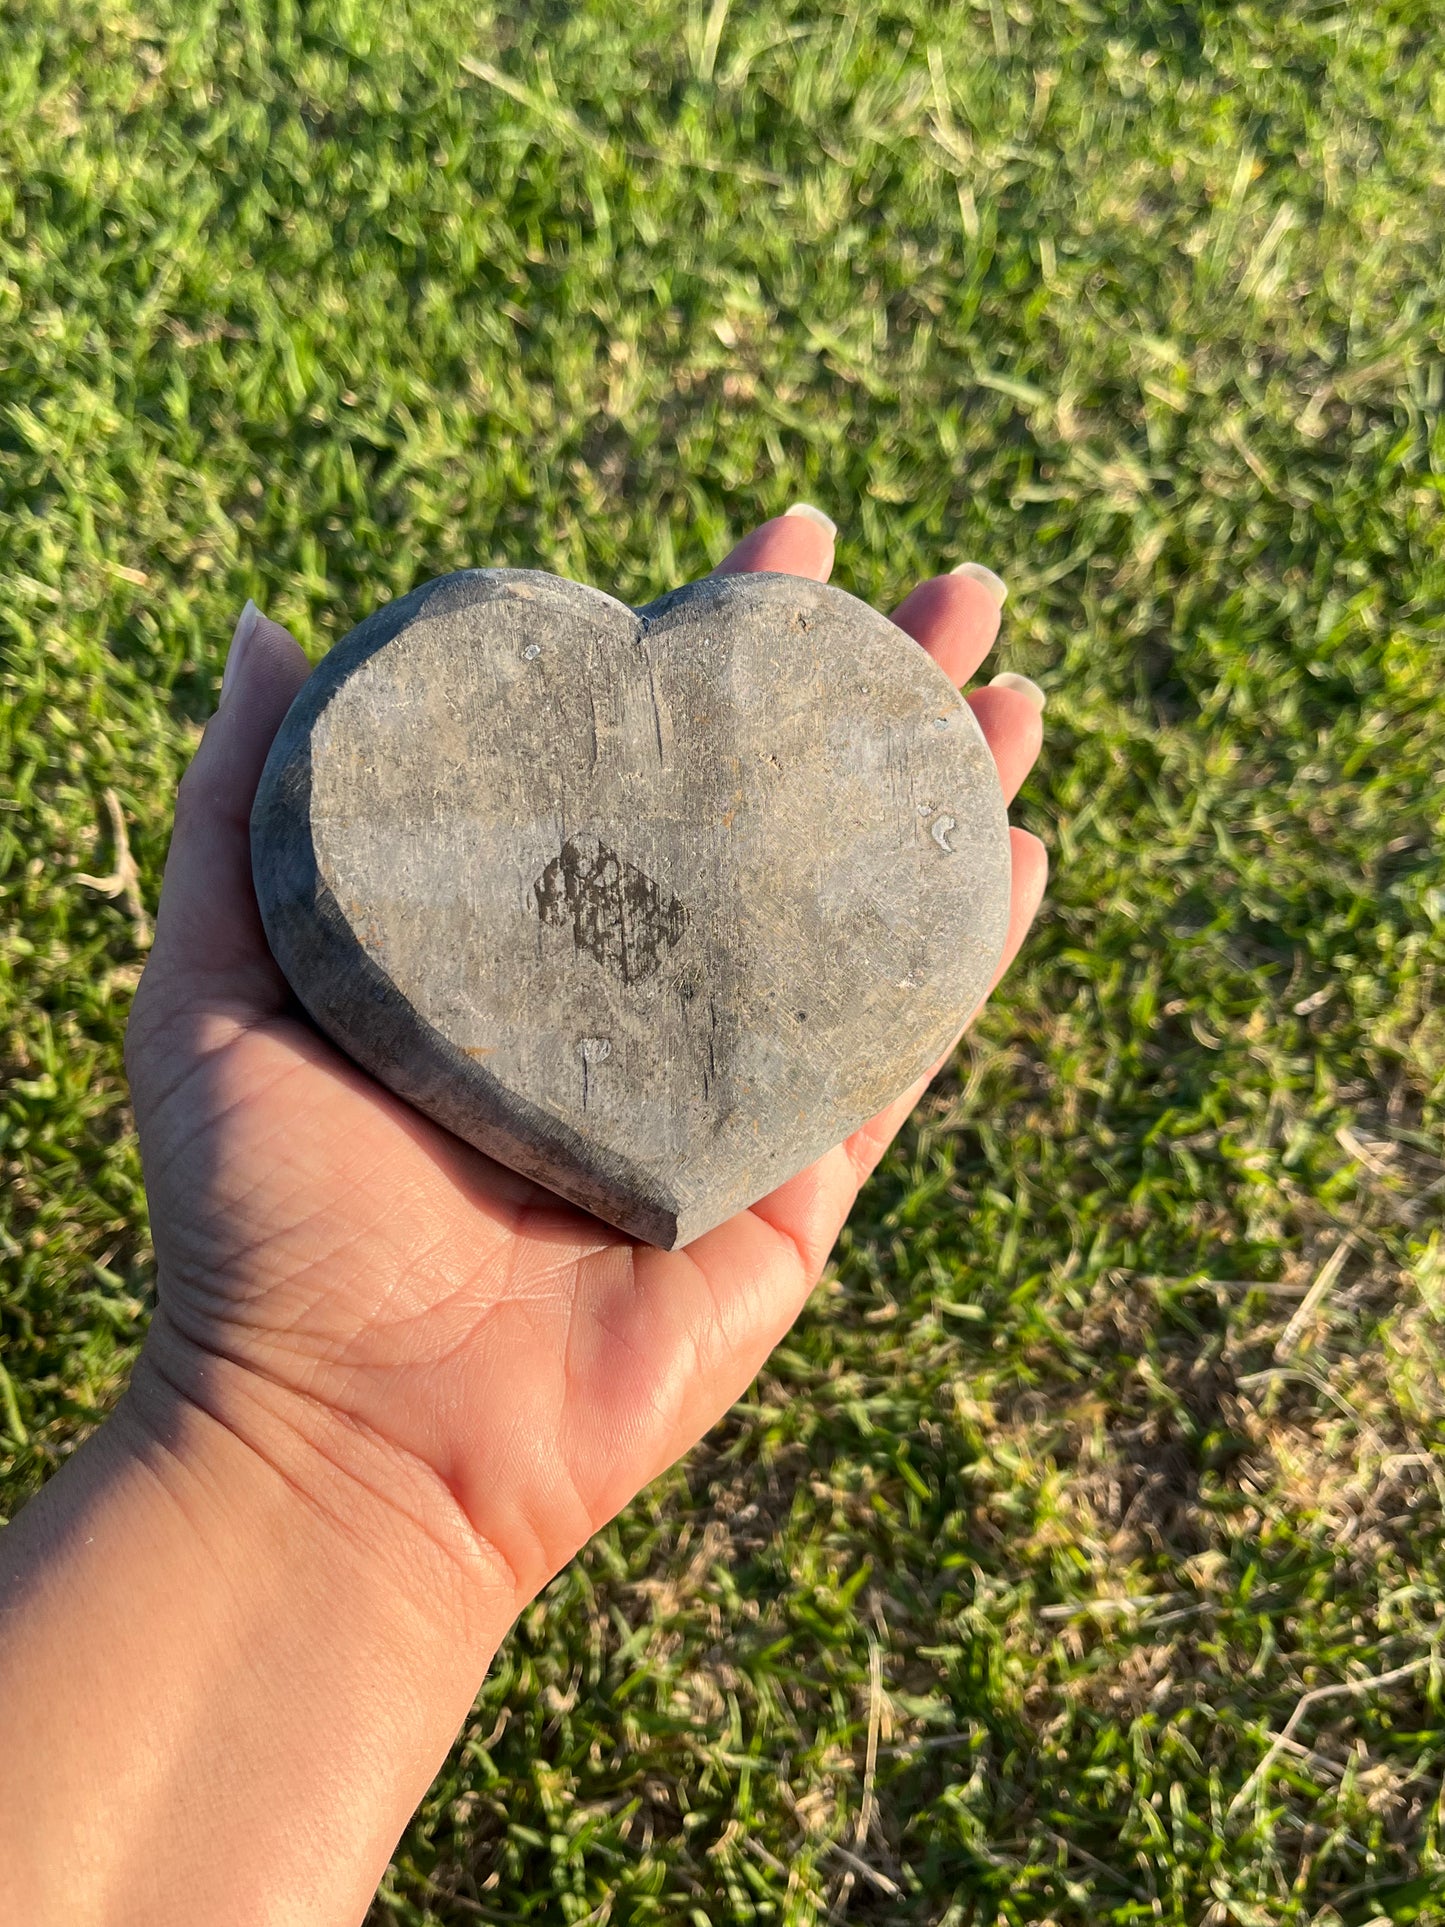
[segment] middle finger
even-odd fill
[[[981,665],[997,637],[1006,587],[998,577],[978,564],[964,564],[957,572],[929,579],[916,587],[894,613],[893,620],[934,658],[956,684],[963,684]],[[1006,803],[1012,800],[1039,754],[1042,738],[1043,693],[1025,677],[1007,677],[974,692],[968,699],[995,759]]]

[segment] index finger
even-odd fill
[[[782,514],[762,524],[742,540],[712,574],[776,571],[827,582],[833,563],[836,526],[824,512],[807,503],[799,501]]]

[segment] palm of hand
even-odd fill
[[[645,1482],[685,1450],[738,1395],[803,1305],[860,1184],[920,1094],[911,1090],[834,1153],[682,1252],[641,1247],[462,1144],[373,1083],[298,1018],[266,949],[250,885],[246,817],[267,746],[307,667],[285,631],[261,625],[183,786],[152,963],[142,984],[128,1045],[162,1287],[152,1351],[189,1361],[222,1360],[303,1407],[333,1415],[439,1485],[521,1603]],[[922,585],[897,618],[960,679],[988,649],[998,614],[979,584],[955,576]],[[1038,751],[1038,714],[1024,695],[990,688],[973,699],[1010,795]],[[826,576],[825,534],[811,522],[784,517],[748,539],[731,564]],[[1016,830],[1012,954],[1035,910],[1045,874],[1041,846]]]

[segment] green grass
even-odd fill
[[[114,789],[153,910],[176,776],[215,697],[225,638],[248,593],[320,652],[381,597],[462,563],[534,563],[642,599],[712,564],[752,521],[806,495],[842,523],[838,581],[886,604],[919,576],[972,556],[1011,582],[1001,659],[1048,688],[1048,747],[1020,807],[1056,861],[1050,903],[1017,971],[864,1198],[809,1312],[728,1422],[615,1523],[522,1619],[381,1890],[374,1922],[1331,1923],[1444,1922],[1445,1618],[1445,430],[1442,27],[1434,0],[808,0],[391,6],[12,1],[0,6],[0,1070],[0,1511],[12,1511],[114,1400],[141,1331],[154,1275],[119,1048],[141,955],[134,916],[76,880],[113,867],[104,791]]]

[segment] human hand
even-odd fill
[[[309,666],[291,636],[262,618],[233,647],[220,707],[181,786],[154,950],[138,993],[126,1046],[159,1259],[159,1300],[141,1370],[217,1418],[304,1483],[315,1454],[398,1518],[397,1566],[418,1532],[455,1562],[458,1591],[492,1636],[637,1490],[689,1447],[735,1400],[804,1305],[860,1186],[921,1094],[921,1082],[822,1160],[684,1250],[665,1252],[638,1244],[508,1171],[417,1114],[340,1055],[299,1013],[265,943],[251,883],[248,816],[266,751]],[[997,634],[1000,612],[985,580],[953,574],[920,584],[894,617],[960,684],[974,674]],[[1040,710],[1025,692],[994,684],[970,697],[1011,800],[1041,746]],[[833,538],[817,520],[792,514],[762,525],[722,566],[729,571],[771,569],[826,580]],[[1012,917],[1001,972],[1018,948],[1041,899],[1047,863],[1038,839],[1014,829]]]
[[[0,1916],[48,1925],[76,1920],[355,1927],[518,1609],[627,1498],[693,1441],[738,1395],[805,1301],[860,1184],[920,1093],[920,1083],[841,1147],[736,1218],[675,1253],[638,1245],[491,1162],[373,1083],[300,1017],[267,948],[252,891],[248,818],[264,757],[308,666],[286,631],[261,619],[238,630],[219,707],[181,789],[155,944],[126,1043],[159,1261],[159,1305],[126,1399],[0,1537]],[[959,681],[977,669],[999,626],[987,581],[960,575],[923,583],[896,618]],[[990,685],[971,698],[1010,797],[1038,752],[1039,710],[1019,689]],[[832,535],[803,515],[764,524],[722,566],[827,576]],[[1042,846],[1015,829],[1009,959],[1026,930],[1045,883]]]

